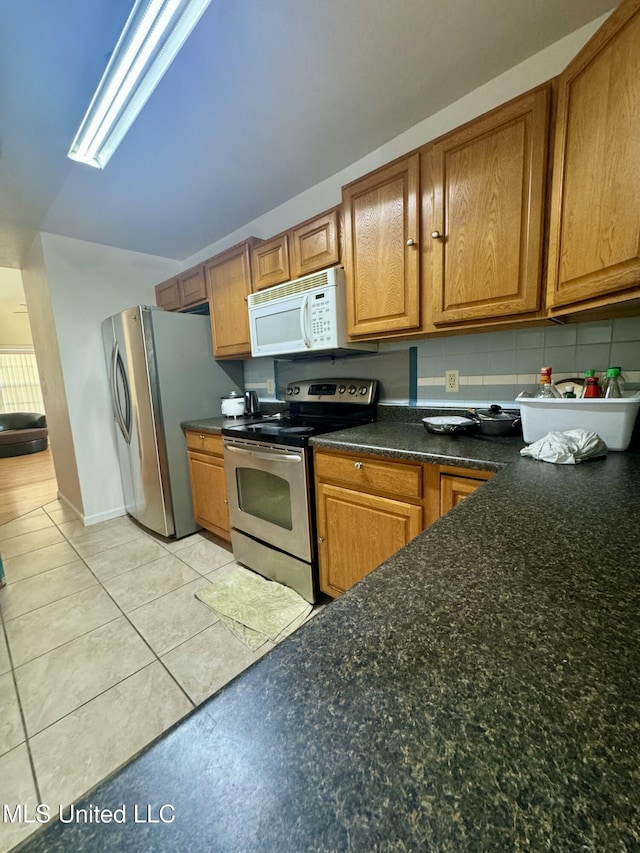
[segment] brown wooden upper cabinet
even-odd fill
[[[340,247],[339,212],[337,208],[333,208],[301,224],[289,232],[290,264],[291,278],[298,278],[340,263]]]
[[[431,295],[427,300],[427,320],[437,325],[513,317],[534,312],[541,308],[545,195],[550,107],[550,87],[548,83],[455,130],[422,149],[422,239],[423,283]]]
[[[255,246],[252,250],[253,290],[256,291],[288,281],[290,277],[289,260],[289,243],[287,234],[282,234],[267,241],[262,242]]]
[[[203,265],[198,265],[165,282],[155,286],[156,304],[166,310],[180,312],[207,301],[207,290]]]
[[[418,328],[420,323],[419,238],[419,153],[415,152],[345,186],[342,191],[344,219],[345,245],[344,261],[346,278],[346,300],[348,331],[349,336],[377,337]]]
[[[181,311],[182,307],[178,282],[178,278],[176,277],[159,284],[155,286],[155,292],[156,304],[160,307],[168,311]]]
[[[240,358],[250,356],[250,341],[247,304],[246,300],[251,291],[251,251],[257,241],[253,237],[236,245],[205,262],[204,266],[209,296],[214,356],[218,358]]]
[[[628,0],[620,5],[560,76],[551,207],[547,304],[556,314],[577,303],[586,308],[639,296],[640,281],[640,0]]]
[[[256,245],[252,252],[253,290],[256,291],[313,273],[339,263],[340,259],[340,245],[339,212],[338,208],[333,208],[306,221],[282,234]]]

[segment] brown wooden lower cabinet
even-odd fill
[[[218,435],[204,434],[188,431],[186,434],[194,516],[196,522],[206,529],[230,542],[230,524],[223,454],[222,436]]]
[[[320,563],[320,587],[326,593],[335,597],[348,589],[382,562],[405,545],[422,530],[422,508],[402,501],[355,491],[332,485],[317,484],[317,509]]]
[[[380,457],[332,452],[324,450],[315,450],[316,508],[321,591],[335,598],[351,587],[416,536],[426,527],[457,504],[492,476],[492,472],[408,461],[395,461]]]
[[[424,466],[425,516],[425,527],[432,523],[458,504],[494,475],[493,472],[466,468],[457,466],[448,466],[428,464]]]

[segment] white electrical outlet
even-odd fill
[[[275,381],[272,379],[268,379],[267,382],[267,392],[268,394],[273,396],[275,393]]]
[[[445,370],[445,392],[458,392],[459,388],[459,370]]]

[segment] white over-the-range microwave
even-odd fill
[[[315,354],[335,352],[346,350],[377,351],[377,343],[348,342],[346,338],[344,271],[342,267],[334,267],[311,275],[257,292],[248,296],[248,308],[252,356],[270,356]]]

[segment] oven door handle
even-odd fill
[[[277,462],[281,461],[298,462],[302,462],[302,456],[298,454],[284,453],[277,451],[273,453],[262,453],[258,451],[237,447],[237,446],[225,443],[223,448],[237,454],[252,456],[254,458],[268,461]]]

